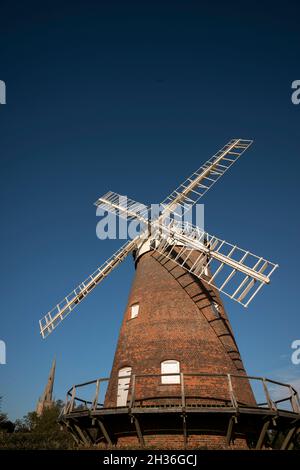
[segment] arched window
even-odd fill
[[[166,360],[161,363],[161,383],[164,384],[180,384],[180,365],[179,361],[175,360]],[[171,374],[173,373],[178,375],[162,375],[165,374]]]

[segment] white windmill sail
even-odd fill
[[[252,144],[253,140],[237,139],[231,139],[228,143],[191,175],[166,198],[161,203],[163,210],[160,220],[167,216],[170,212],[176,212],[176,208],[180,207],[179,215],[184,214],[186,209],[185,204],[194,205],[220,178],[240,157]],[[95,201],[95,205],[118,215],[122,218],[129,220],[136,218],[145,223],[149,220],[150,212],[150,207],[114,192],[110,191]]]
[[[208,284],[213,286],[225,295],[247,307],[261,288],[270,282],[270,277],[278,266],[271,262],[239,247],[211,235],[199,228],[187,223],[181,224],[172,220],[168,226],[163,227],[163,231],[158,234],[155,249],[164,257],[168,258]]]
[[[110,191],[96,201],[95,205],[130,221],[135,219],[144,224],[140,233],[136,238],[127,242],[102,265],[40,320],[40,331],[43,338],[49,335],[69,314],[110,272],[122,262],[131,251],[137,248],[141,239],[155,239],[155,249],[162,257],[167,258],[182,266],[194,275],[245,306],[249,304],[261,287],[270,282],[270,277],[277,265],[229,243],[208,234],[199,228],[187,223],[183,224],[174,221],[168,221],[168,215],[179,208],[182,215],[185,211],[185,204],[194,205],[239,158],[252,143],[252,140],[238,139],[232,139],[220,150],[187,179],[162,202],[163,210],[160,216],[151,220],[149,207],[126,197]]]
[[[180,185],[161,203],[165,210],[164,213],[178,211],[179,216],[187,211],[186,205],[189,207],[195,204],[199,199],[203,197],[206,193],[221,177],[240,157],[250,146],[253,142],[252,140],[238,139],[232,139],[221,149],[206,162],[196,171],[191,175]]]
[[[135,201],[131,199],[126,196],[110,191],[98,199],[95,203],[96,206],[106,211],[116,214],[120,217],[125,219],[129,221],[133,219],[138,219],[144,223],[148,223],[150,212],[150,207],[143,204]]]
[[[40,332],[43,338],[47,337],[69,314],[100,282],[106,278],[110,272],[121,263],[136,245],[136,240],[131,240],[127,242],[93,273],[83,282],[79,285],[58,304],[39,321],[40,327]]]

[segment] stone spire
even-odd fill
[[[56,363],[56,359],[54,359],[52,365],[46,386],[44,390],[43,394],[40,398],[37,405],[36,410],[38,416],[41,416],[44,410],[52,407],[54,403],[53,396],[53,389],[55,374]]]

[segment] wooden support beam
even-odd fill
[[[300,420],[300,413],[297,418],[292,421],[292,424],[295,424],[299,422]]]
[[[93,442],[89,442],[89,438],[88,438],[80,427],[75,423],[73,423],[74,428],[79,436],[82,442],[86,445],[89,445]]]
[[[256,450],[260,450],[262,447],[266,434],[270,424],[270,421],[269,420],[265,421],[263,425],[256,445]]]
[[[288,432],[281,446],[280,450],[285,450],[289,447],[291,440],[292,439],[294,434],[296,430],[296,427],[292,427]]]
[[[97,422],[100,429],[108,445],[113,446],[112,441],[108,432],[102,420],[98,419],[97,418]]]
[[[295,442],[297,438],[298,435],[300,435],[300,428],[298,428],[293,436],[292,443],[291,441],[288,447],[288,450],[293,450],[295,446]]]
[[[230,445],[232,438],[233,431],[234,425],[235,424],[237,423],[237,417],[235,416],[231,416],[229,420],[226,436],[226,439],[227,445]]]
[[[91,444],[94,444],[95,442],[95,440],[93,436],[88,428],[84,428],[86,429],[84,431],[87,437]]]
[[[187,430],[186,415],[184,412],[182,416],[183,420],[183,428],[184,442],[184,446],[185,450],[187,448],[188,436]]]
[[[74,438],[77,442],[77,444],[78,444],[82,443],[81,438],[81,437],[77,431],[74,425],[75,424],[70,424],[69,423],[68,428]]]
[[[134,423],[137,434],[139,441],[141,447],[144,448],[145,446],[144,439],[141,430],[140,425],[138,419],[134,416],[132,416]]]
[[[77,445],[80,444],[80,439],[77,434],[73,427],[71,425],[67,424],[67,427],[68,433],[69,431],[74,440]]]

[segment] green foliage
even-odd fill
[[[72,436],[58,424],[58,419],[61,409],[61,402],[58,400],[52,408],[44,410],[43,414],[39,416],[34,412],[30,412],[21,420],[17,420],[15,424],[15,432],[11,433],[3,432],[0,431],[0,449],[70,449],[74,448],[74,442]]]
[[[0,413],[0,429],[1,429],[3,424],[7,421],[7,415],[3,413]]]
[[[2,401],[2,397],[0,395],[0,434],[4,433],[5,432],[13,432],[15,427],[13,423],[12,422],[8,420],[8,418],[6,414],[1,412]]]

